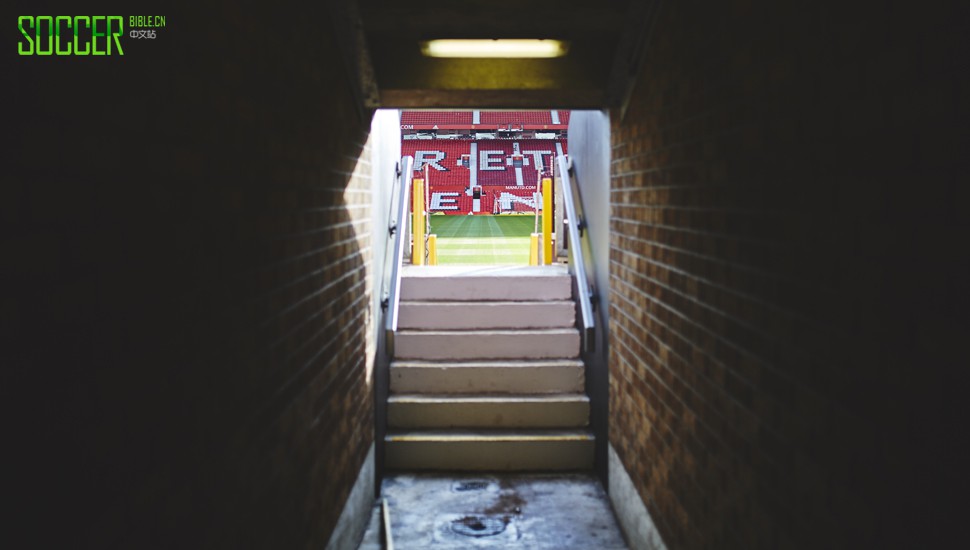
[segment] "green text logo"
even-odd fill
[[[124,55],[120,40],[124,24],[122,16],[19,16],[17,25],[24,38],[18,43],[18,53],[23,56],[30,55],[46,56],[53,55],[73,55],[77,56],[96,55]]]

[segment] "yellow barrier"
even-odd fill
[[[424,202],[425,196],[423,179],[413,179],[412,198],[413,196],[412,225],[411,223],[413,245],[412,246],[412,256],[411,261],[412,265],[425,265],[425,229],[426,225],[425,216],[425,206]]]
[[[437,236],[436,234],[428,234],[428,265],[433,266],[438,265],[437,250],[436,244]]]
[[[553,199],[552,178],[542,178],[542,199],[543,203],[542,226],[542,264],[551,266],[553,258],[552,233],[552,224],[554,216],[553,207]]]
[[[529,266],[535,266],[539,265],[539,241],[540,233],[532,233],[530,237],[530,249]]]

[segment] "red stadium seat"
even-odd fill
[[[479,212],[489,214],[495,210],[497,201],[502,203],[501,211],[532,212],[535,207],[531,203],[539,181],[539,163],[547,174],[559,144],[566,154],[566,140],[538,139],[473,139],[463,138],[402,139],[402,155],[414,156],[416,170],[427,177],[431,198],[430,211],[451,214],[467,214],[473,210],[473,197],[467,193],[473,172],[476,176],[476,184],[482,188]],[[560,124],[568,124],[569,111],[480,111],[480,127],[551,125],[555,114]],[[469,111],[403,111],[401,124],[467,126],[470,132],[473,113]],[[467,160],[467,164],[462,162],[463,155]],[[477,154],[472,155],[473,145]]]
[[[471,111],[411,111],[407,110],[402,112],[401,124],[408,125],[466,125],[470,128],[473,120]]]
[[[511,125],[515,127],[523,125],[546,125],[553,124],[550,111],[482,111],[480,114],[480,123],[484,125],[498,125],[505,127]]]
[[[514,145],[518,143],[520,152],[524,155],[522,169],[522,184],[527,185],[535,185],[538,179],[536,167],[537,157],[541,159],[544,168],[548,170],[548,165],[556,151],[556,144],[561,143],[566,153],[565,141],[526,139],[528,140],[465,140],[446,139],[442,140],[403,140],[402,145],[402,155],[412,155],[415,159],[415,167],[423,173],[428,167],[428,175],[431,185],[469,185],[471,169],[461,165],[461,155],[470,155],[471,143],[477,143],[478,157],[470,160],[477,168],[477,184],[484,186],[517,186],[516,170],[510,163],[510,159],[514,152]]]
[[[535,186],[523,186],[521,187],[494,187],[490,189],[483,189],[480,206],[480,213],[487,214],[494,213],[496,199],[500,202],[500,212],[507,212],[530,213],[534,212],[533,196],[536,191]],[[429,192],[430,200],[428,207],[430,212],[434,213],[439,212],[455,215],[466,215],[473,210],[473,197],[468,195],[466,187],[453,185],[432,185]],[[508,196],[515,196],[517,200]]]
[[[402,155],[409,155],[415,157],[415,168],[424,173],[424,165],[429,163],[428,178],[432,185],[461,185],[466,187],[469,183],[470,173],[469,169],[459,165],[462,154],[469,154],[471,141],[467,140],[442,140],[403,140],[402,145]]]
[[[478,142],[479,162],[478,183],[483,186],[494,185],[515,186],[517,182],[515,169],[505,160],[512,156],[514,151],[514,144],[518,143],[520,152],[524,155],[524,165],[522,169],[522,182],[526,185],[535,185],[538,179],[536,167],[537,154],[541,160],[543,167],[547,170],[552,157],[556,152],[556,145],[557,141],[528,139],[529,140],[484,140]],[[487,161],[502,159],[501,165],[497,162],[493,163]],[[488,171],[489,167],[502,168]]]
[[[480,111],[479,127],[498,128],[511,128],[516,129],[528,126],[532,128],[554,124],[553,117],[553,111],[544,110],[542,111]],[[473,128],[473,111],[418,111],[404,110],[401,116],[401,124],[408,126],[419,126],[426,127],[435,125],[454,128],[458,127]],[[570,111],[566,110],[554,111],[558,114],[559,124],[567,125],[570,117]]]

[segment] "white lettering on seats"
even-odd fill
[[[415,165],[414,170],[419,171],[423,169],[425,165],[429,165],[439,171],[449,171],[438,162],[445,159],[445,152],[441,151],[415,151]]]
[[[430,210],[458,210],[457,199],[452,197],[458,197],[460,193],[456,192],[436,192],[431,194],[431,203]]]
[[[538,150],[523,150],[522,153],[527,156],[532,156],[534,160],[532,165],[536,167],[536,170],[542,170],[544,166],[543,160],[542,160],[544,156],[549,156],[552,154],[548,151]],[[527,157],[525,163],[528,167],[529,163]]]
[[[504,151],[498,150],[480,150],[480,158],[479,169],[485,171],[504,171],[503,160]]]

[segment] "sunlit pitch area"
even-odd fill
[[[472,264],[502,265],[506,264],[525,265],[529,263],[530,234],[535,230],[536,218],[532,215],[498,215],[448,216],[431,216],[431,233],[437,234],[437,252],[439,264],[467,265]]]

